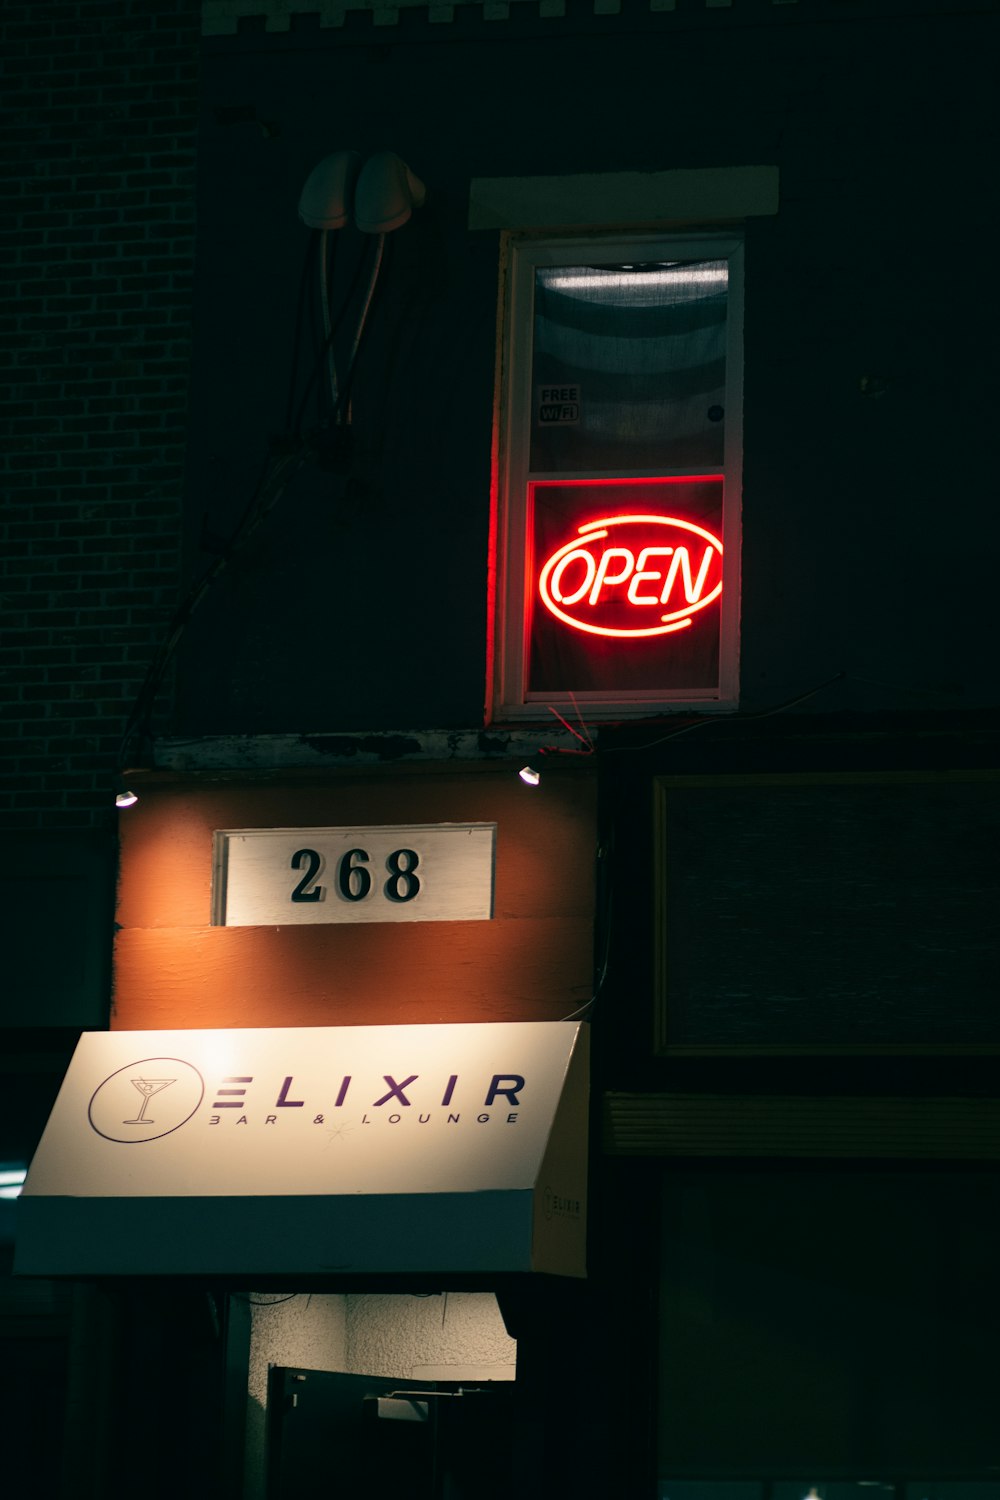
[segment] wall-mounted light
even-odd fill
[[[347,224],[350,216],[355,184],[361,162],[360,153],[345,148],[333,153],[325,158],[312,170],[303,188],[299,203],[299,216],[308,227],[322,230],[341,229]]]
[[[137,794],[127,786],[123,778],[119,776],[117,784],[115,798],[115,806],[119,809],[126,809],[136,804],[139,799]]]
[[[519,777],[524,784],[531,786],[537,786],[540,784],[541,776],[540,768],[537,762],[529,762],[522,767],[518,773]]]
[[[299,199],[299,216],[308,227],[325,231],[343,229],[352,217],[358,229],[367,234],[388,234],[408,221],[414,208],[422,206],[426,197],[425,185],[398,155],[389,151],[376,152],[364,162],[357,151],[343,149],[326,156],[309,174]]]
[[[426,196],[426,188],[399,156],[389,150],[375,154],[366,161],[359,174],[355,192],[355,219],[358,229],[365,233],[378,234],[391,232],[408,221],[414,208],[422,206]]]

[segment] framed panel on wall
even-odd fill
[[[654,784],[654,1048],[661,1054],[928,1052],[1000,1049],[1000,953],[994,936],[1000,886],[1000,774],[989,770],[934,773],[862,772],[659,777]]]

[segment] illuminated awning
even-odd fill
[[[92,1033],[82,1035],[32,1164],[18,1207],[16,1272],[43,1276],[454,1273],[540,1272],[584,1276],[589,1028],[582,1024],[557,1023]]]

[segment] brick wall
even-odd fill
[[[190,357],[199,4],[192,0],[6,0],[0,30],[6,120],[0,141],[6,211],[0,231],[0,486],[0,829],[101,827],[113,818],[112,791],[119,744],[127,715],[178,592],[181,493]]]

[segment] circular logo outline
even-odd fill
[[[186,1060],[172,1057],[157,1056],[144,1058],[125,1065],[106,1077],[95,1089],[88,1104],[88,1121],[92,1129],[102,1138],[118,1144],[145,1144],[175,1132],[189,1121],[201,1106],[206,1092],[204,1078],[199,1069]],[[106,1086],[121,1075],[137,1068],[141,1068],[144,1063],[158,1063],[162,1062],[176,1063],[194,1073],[200,1085],[200,1092],[194,1107],[176,1124],[156,1134],[130,1138],[110,1135],[99,1128],[94,1119],[93,1108],[98,1095]]]

